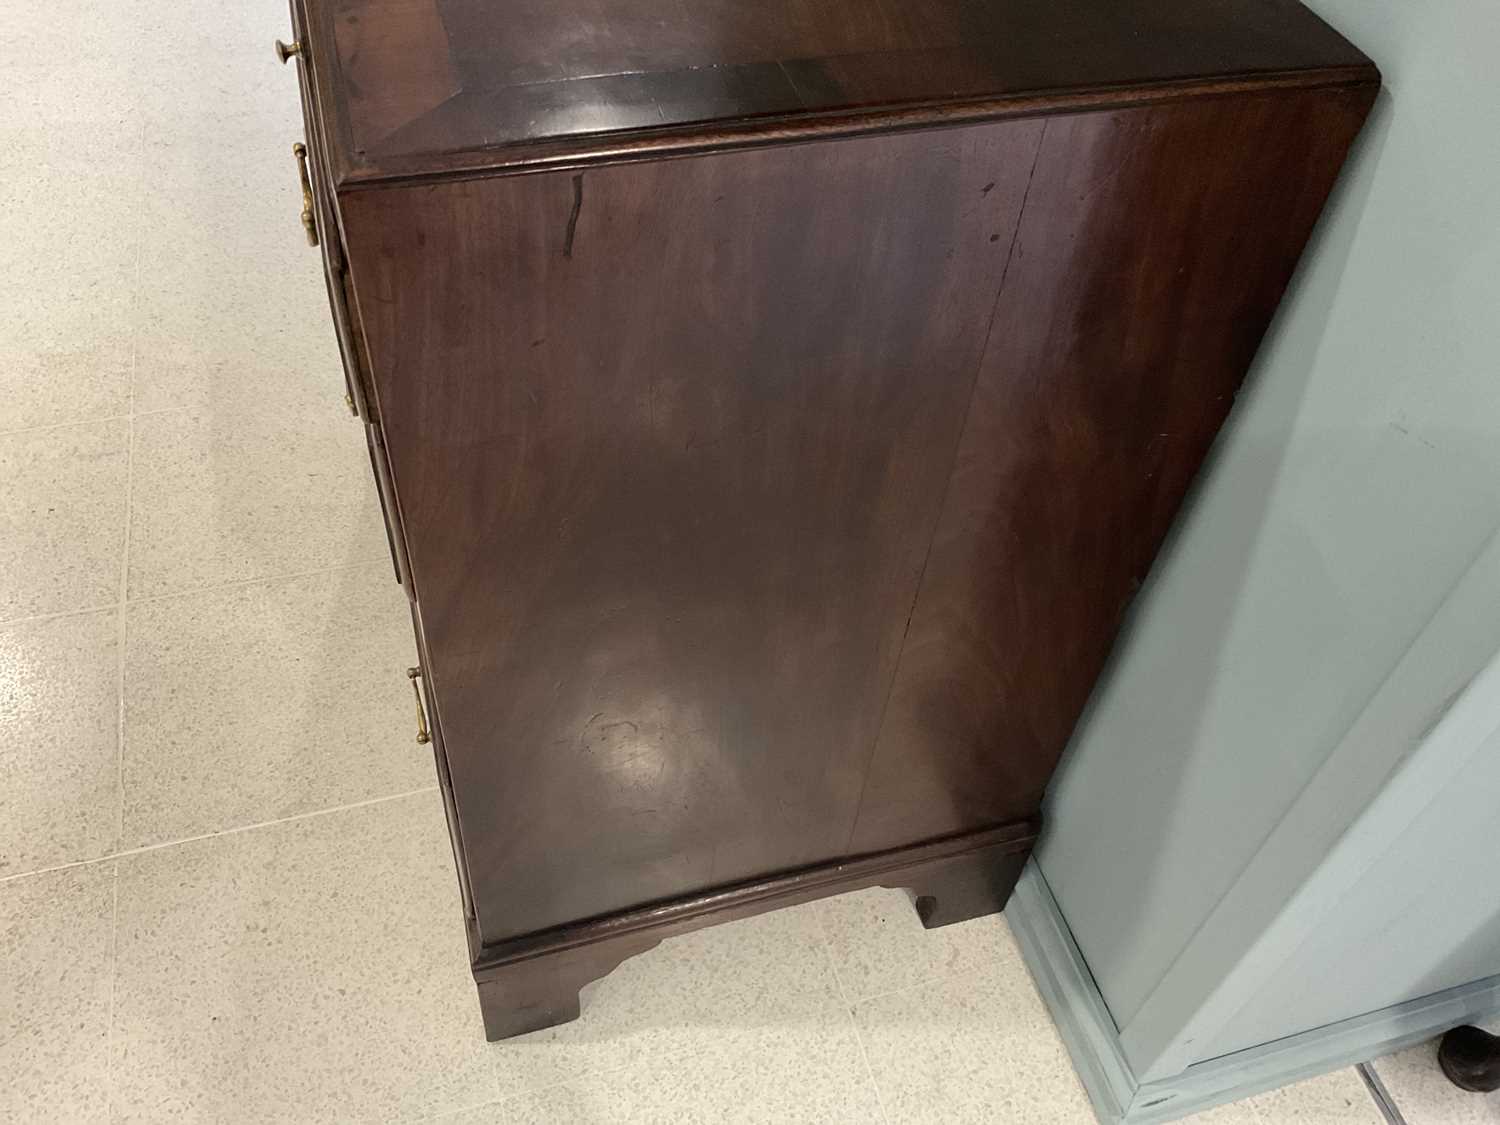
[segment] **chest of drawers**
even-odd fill
[[[762,0],[558,0],[295,0],[292,15],[307,127],[307,224],[322,243],[351,406],[364,422],[398,576],[409,592],[421,664],[414,676],[445,796],[485,1027],[495,1039],[576,1017],[580,986],[672,933],[872,884],[908,888],[929,927],[1001,909],[1039,830],[1042,795],[1131,601],[1232,401],[1379,84],[1369,60],[1293,0]]]

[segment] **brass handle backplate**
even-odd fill
[[[407,675],[412,685],[415,698],[418,725],[417,742],[424,745],[430,742],[430,736],[420,689],[417,684],[417,680],[422,674],[420,667],[412,667],[407,669]]]
[[[302,203],[301,220],[309,245],[316,246],[320,243],[314,213],[314,199],[307,166],[307,150],[305,144],[298,142],[293,144],[293,152],[298,162],[298,169],[302,195]]]
[[[284,43],[278,38],[275,42],[275,52],[281,63],[286,64],[292,57],[300,55],[302,50],[300,42],[294,41],[290,44]]]

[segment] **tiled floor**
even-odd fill
[[[1500,1121],[1500,1092],[1484,1095],[1466,1092],[1452,1085],[1442,1074],[1436,1061],[1436,1042],[1428,1042],[1379,1060],[1375,1068],[1386,1088],[1410,1125],[1497,1125]],[[1500,1034],[1500,1022],[1482,1024],[1491,1033]]]
[[[671,940],[588,989],[583,1021],[501,1045],[485,1044],[467,971],[454,878],[429,757],[410,739],[409,620],[391,575],[359,428],[347,417],[315,254],[302,243],[290,142],[300,134],[294,76],[273,63],[269,40],[286,29],[283,0],[62,0],[7,9],[7,98],[0,106],[0,711],[0,1121],[418,1121],[465,1123],[656,1120],[1089,1122],[1091,1112],[1003,921],[992,918],[926,934],[900,894],[872,891]],[[1351,1070],[1207,1114],[1213,1122],[1380,1122]],[[1412,1124],[1500,1120],[1500,1102],[1455,1094],[1418,1050],[1380,1064]]]

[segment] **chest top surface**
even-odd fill
[[[799,130],[848,131],[1129,101],[1204,84],[1366,82],[1375,76],[1367,58],[1295,0],[293,0],[301,37],[309,41],[334,172],[340,183],[575,162],[652,146],[700,147],[793,135]]]

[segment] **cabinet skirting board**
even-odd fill
[[[1258,1046],[1194,1064],[1176,1076],[1140,1083],[1120,1046],[1119,1032],[1038,865],[1028,860],[1005,913],[1027,965],[1063,1039],[1102,1125],[1139,1125],[1170,1120],[1346,1066],[1364,1062],[1424,1040],[1460,1024],[1491,1017],[1500,1010],[1500,976],[1491,977]]]
[[[1040,820],[1033,818],[900,848],[852,857],[839,862],[812,866],[517,938],[482,948],[472,962],[488,1040],[495,1041],[579,1018],[579,990],[667,937],[824,897],[877,886],[909,890],[924,927],[931,928],[1003,911],[1036,838]]]

